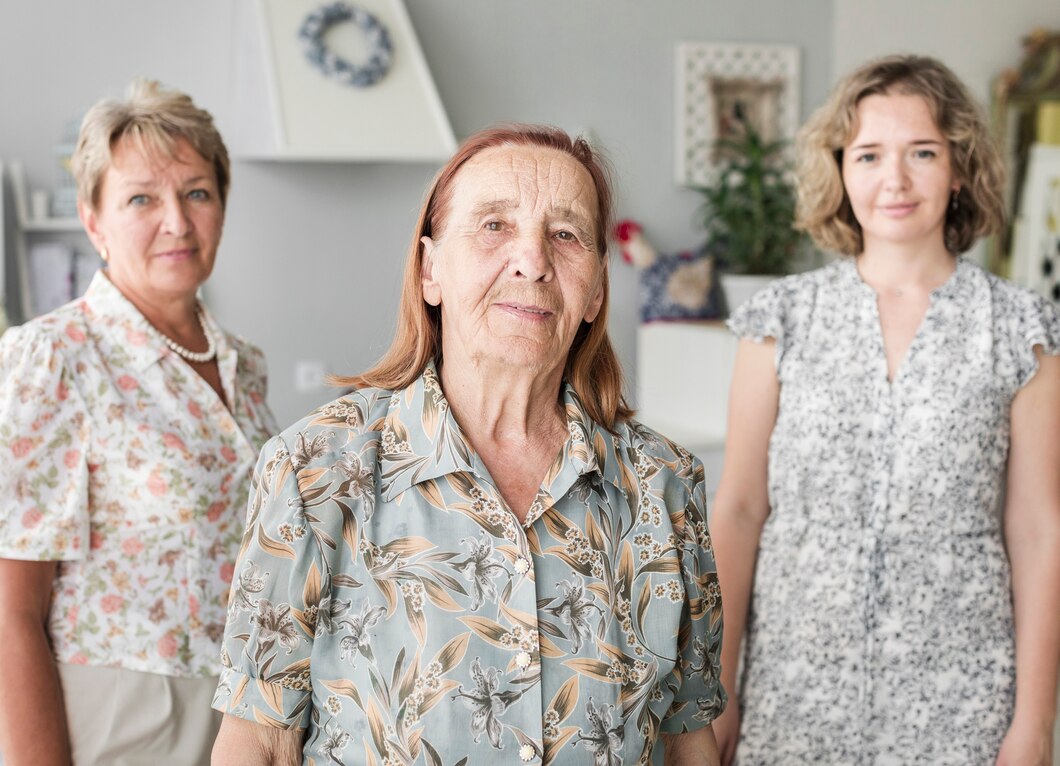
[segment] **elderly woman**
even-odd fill
[[[996,230],[1003,217],[1001,164],[981,111],[952,72],[934,58],[899,56],[870,62],[844,79],[799,134],[799,220],[823,247],[848,256],[822,269],[780,280],[736,312],[729,324],[742,337],[735,366],[725,464],[711,523],[726,600],[725,673],[732,689],[746,625],[746,653],[738,700],[717,724],[723,756],[745,766],[760,764],[918,764],[966,766],[1048,766],[1060,641],[1060,323],[1056,307],[960,257],[978,237]]]
[[[221,234],[230,175],[227,152],[210,116],[182,94],[138,81],[125,101],[99,103],[86,114],[73,160],[79,193],[79,213],[89,237],[106,263],[82,298],[6,333],[0,343],[0,449],[6,465],[0,475],[0,609],[0,635],[7,659],[0,667],[0,748],[6,763],[130,763],[199,764],[207,762],[219,718],[209,706],[220,668],[219,653],[230,581],[242,533],[245,495],[255,456],[275,427],[265,403],[264,363],[259,350],[221,330],[195,295],[212,270]]]
[[[525,762],[661,763],[715,763],[711,722],[725,704],[719,678],[720,598],[704,515],[703,468],[689,453],[631,420],[621,394],[621,372],[607,336],[607,258],[611,194],[601,161],[585,142],[548,127],[513,126],[474,134],[441,171],[426,197],[407,262],[397,338],[376,368],[346,381],[356,389],[293,426],[264,448],[257,469],[224,645],[224,669],[215,704],[227,714],[214,752],[215,763],[465,763],[469,766]]]

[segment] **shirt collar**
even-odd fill
[[[84,302],[92,330],[105,337],[111,344],[122,348],[129,355],[131,368],[142,372],[163,358],[173,353],[166,345],[160,334],[141,313],[111,281],[102,270],[98,270],[84,295]],[[206,308],[200,304],[205,325],[213,336],[217,345],[218,360],[223,378],[232,377],[235,369],[234,350],[229,343],[226,335],[219,327]]]
[[[409,387],[394,392],[382,430],[379,462],[381,475],[380,491],[385,500],[390,501],[412,486],[456,472],[466,472],[486,480],[488,472],[455,421],[441,388],[435,366],[432,361]],[[563,404],[568,426],[568,436],[563,448],[550,468],[539,491],[538,501],[555,500],[568,492],[582,476],[592,483],[594,474],[622,489],[622,466],[617,451],[621,446],[612,434],[590,418],[572,387],[564,383]]]

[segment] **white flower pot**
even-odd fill
[[[730,315],[741,305],[771,282],[779,278],[779,275],[752,275],[721,273],[720,278],[721,287],[724,293],[728,311]]]

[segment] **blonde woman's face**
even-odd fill
[[[915,246],[942,246],[946,212],[951,192],[958,188],[953,173],[949,144],[938,128],[924,99],[914,95],[868,95],[857,106],[857,133],[843,152],[842,172],[843,182],[855,216],[862,229],[865,251],[883,243]]]
[[[147,157],[128,141],[123,141],[114,147],[111,164],[104,175],[96,209],[81,203],[78,210],[96,249],[108,256],[108,274],[112,282],[136,304],[160,305],[170,300],[188,300],[211,273],[222,232],[224,213],[214,168],[184,140],[179,140],[173,160],[161,155]]]

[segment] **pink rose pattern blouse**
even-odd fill
[[[207,383],[171,351],[139,312],[101,273],[97,275],[83,298],[6,333],[0,340],[0,452],[5,466],[0,475],[0,558],[60,561],[48,628],[56,660],[186,677],[216,676],[233,566],[242,535],[247,486],[256,453],[276,427],[265,402],[265,363],[259,350],[223,332],[207,313],[205,321],[217,340],[219,366],[229,410]]]
[[[683,449],[632,421],[611,434],[588,418],[572,389],[563,392],[570,436],[549,470],[523,525],[517,521],[452,417],[432,366],[405,391],[360,390],[326,405],[270,442],[259,459],[224,644],[224,668],[214,705],[225,712],[267,725],[306,728],[305,763],[410,763],[487,765],[526,762],[621,764],[661,762],[660,732],[676,733],[708,725],[725,705],[719,678],[721,599],[706,525],[703,465]]]

